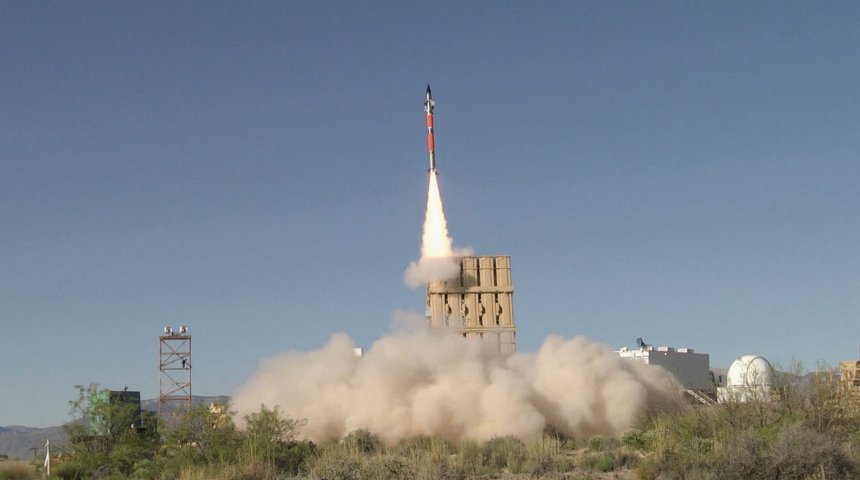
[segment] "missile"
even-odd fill
[[[427,142],[429,158],[429,168],[428,172],[436,172],[434,141],[433,122],[433,115],[435,103],[432,99],[431,89],[428,83],[425,95],[424,108],[426,113],[427,135]]]

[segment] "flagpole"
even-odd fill
[[[51,473],[51,467],[50,446],[50,440],[48,439],[47,438],[45,447],[46,449],[46,456],[44,466],[46,467],[47,471],[47,476],[50,477]]]

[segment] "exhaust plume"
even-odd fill
[[[621,358],[604,346],[580,337],[569,339],[549,335],[538,352],[532,355],[516,354],[506,357],[485,354],[480,341],[467,340],[446,330],[428,330],[423,319],[414,314],[398,314],[410,316],[415,325],[378,339],[361,358],[353,353],[354,342],[345,334],[334,334],[326,346],[310,352],[291,351],[265,360],[247,384],[233,397],[232,406],[241,416],[258,411],[261,405],[278,406],[290,417],[307,420],[301,435],[315,442],[334,441],[357,429],[366,428],[390,444],[419,435],[435,435],[457,443],[466,439],[484,441],[497,436],[512,435],[528,440],[539,438],[548,423],[568,435],[620,434],[643,414],[679,405],[678,387],[671,375],[661,368]]]
[[[421,257],[418,262],[411,262],[404,273],[404,279],[408,286],[415,288],[437,280],[445,280],[455,277],[459,272],[459,265],[453,259],[454,251],[452,247],[452,240],[449,235],[435,170],[430,170],[426,210],[422,236]],[[468,250],[456,252],[460,255],[470,255]]]

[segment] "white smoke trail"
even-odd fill
[[[459,264],[453,260],[454,251],[452,247],[452,240],[449,235],[437,179],[436,171],[430,170],[426,210],[422,236],[421,257],[419,261],[410,263],[404,274],[404,281],[413,289],[433,281],[454,278],[459,272]],[[470,251],[455,252],[461,255],[469,255]]]
[[[381,337],[360,359],[353,354],[353,342],[344,334],[335,334],[324,348],[308,352],[287,352],[264,361],[254,376],[233,399],[232,407],[241,415],[258,411],[261,405],[278,406],[291,417],[308,419],[302,435],[316,442],[335,440],[356,429],[365,428],[377,434],[389,445],[416,435],[435,435],[456,442],[466,439],[482,441],[497,436],[514,435],[526,440],[538,438],[548,423],[570,435],[617,434],[630,427],[637,418],[648,411],[670,407],[678,401],[678,388],[671,375],[660,368],[620,358],[606,347],[579,337],[568,339],[550,335],[535,355],[516,354],[506,357],[486,355],[479,341],[468,341],[449,332],[423,328],[424,320],[416,315],[414,321],[423,325]]]

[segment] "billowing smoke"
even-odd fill
[[[480,341],[467,340],[446,330],[428,330],[423,319],[412,313],[414,325],[378,339],[360,358],[353,353],[354,342],[346,334],[335,334],[323,348],[308,352],[289,351],[264,361],[250,381],[234,396],[232,406],[241,415],[258,411],[261,405],[278,406],[291,417],[308,420],[301,433],[308,439],[318,442],[338,439],[355,429],[366,428],[390,444],[418,435],[435,435],[455,442],[466,439],[483,440],[511,434],[526,440],[538,438],[548,423],[570,435],[621,433],[643,414],[676,405],[679,389],[672,376],[660,368],[620,358],[606,347],[581,337],[570,339],[550,335],[535,355],[516,354],[506,357],[485,354]]]
[[[425,319],[414,315],[402,328],[376,341],[362,358],[355,355],[353,341],[344,334],[335,334],[323,348],[308,352],[288,352],[264,361],[247,385],[233,399],[232,406],[241,416],[258,411],[261,405],[278,406],[293,418],[307,420],[302,432],[305,437],[317,442],[336,440],[357,429],[369,429],[390,444],[419,435],[434,435],[456,442],[466,439],[482,441],[497,436],[513,435],[526,440],[538,438],[548,424],[570,435],[617,434],[630,427],[644,413],[677,405],[679,389],[672,376],[660,368],[621,358],[604,346],[579,337],[568,339],[550,335],[536,354],[487,355],[479,338],[466,340],[451,331],[427,328]],[[411,263],[405,273],[405,282],[413,288],[432,282],[456,277],[460,269],[453,255],[468,255],[472,252],[455,252],[448,232],[435,170],[431,170],[422,240],[420,261]],[[401,321],[410,315],[400,314]]]
[[[404,277],[405,282],[413,289],[433,281],[454,278],[459,272],[459,264],[452,258],[455,253],[452,247],[452,240],[449,235],[435,170],[430,170],[426,211],[422,234],[421,257],[419,261],[410,263],[405,272]],[[457,251],[457,255],[470,255],[471,251]]]

